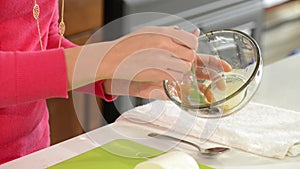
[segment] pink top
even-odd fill
[[[57,0],[36,0],[40,7],[40,27],[43,43],[47,50],[41,52],[36,22],[32,15],[32,11],[34,3],[34,0],[20,0],[16,1],[4,0],[0,0],[0,4],[1,8],[0,13],[0,164],[17,158],[46,147],[50,145],[48,118],[48,112],[45,99],[54,97],[67,98],[67,78],[66,67],[63,49],[57,49],[59,39],[57,23],[58,23],[58,4]],[[96,94],[107,100],[113,100],[110,96],[104,97],[101,85],[102,81],[91,85],[96,85]],[[64,39],[62,43],[62,47],[72,47],[75,45]],[[90,92],[86,86],[83,92]]]

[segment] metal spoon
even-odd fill
[[[196,144],[188,141],[187,140],[183,140],[172,136],[162,134],[154,133],[149,133],[148,136],[158,138],[171,140],[180,141],[180,142],[188,144],[193,146],[197,148],[202,155],[212,156],[215,155],[225,152],[229,150],[229,148],[225,147],[220,147],[206,148],[208,149],[202,148]]]

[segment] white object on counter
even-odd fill
[[[144,162],[139,163],[134,169],[199,169],[199,167],[197,163],[194,158],[186,153],[179,151],[172,151],[159,156],[148,160]]]
[[[195,138],[202,142],[209,141],[232,147],[262,156],[282,159],[286,156],[296,156],[300,154],[300,124],[300,112],[285,109],[263,104],[251,102],[244,108],[238,112],[222,118],[210,119],[198,118],[189,114],[181,109],[173,103],[169,101],[155,101],[148,104],[130,110],[124,113],[117,121],[119,123],[139,125],[144,128],[161,130],[159,132],[169,132],[168,135],[180,135]]]

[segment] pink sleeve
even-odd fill
[[[98,96],[102,98],[106,101],[112,101],[117,97],[115,96],[105,95],[102,85],[103,81],[99,81],[92,84],[76,89],[76,91],[91,94]],[[49,38],[47,48],[49,49],[53,48],[57,48],[60,37],[59,33],[58,32],[58,11],[59,10],[55,10],[53,14],[53,19],[50,25],[49,32]],[[65,38],[62,38],[61,45],[61,47],[65,48],[69,48],[77,46]],[[58,6],[54,8],[57,9],[58,9]]]
[[[67,76],[65,62],[64,51],[61,49],[54,49],[41,52],[6,52],[0,51],[0,107],[4,107],[17,104],[48,98],[58,97],[67,98],[67,81],[66,83]]]

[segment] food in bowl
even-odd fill
[[[199,117],[213,118],[226,116],[238,111],[248,103],[255,93],[260,83],[262,75],[262,60],[259,47],[255,40],[246,34],[242,32],[234,30],[215,30],[202,35],[199,38],[199,46],[197,52],[201,58],[201,54],[211,55],[226,61],[232,67],[232,71],[228,72],[213,69],[208,65],[204,65],[204,68],[212,70],[217,74],[217,78],[213,77],[208,80],[197,76],[197,71],[198,67],[191,73],[187,75],[180,81],[164,81],[164,88],[166,93],[170,100],[183,109],[192,114]],[[200,68],[203,72],[203,67]]]

